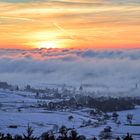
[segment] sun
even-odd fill
[[[52,48],[56,49],[55,48],[59,49],[57,48],[66,48],[68,43],[68,40],[62,37],[63,35],[56,32],[32,32],[33,33],[29,33],[28,36],[27,35],[29,41],[28,41],[27,45],[31,46],[31,48],[37,48],[39,49],[44,48],[48,49]]]
[[[36,44],[37,48],[40,48],[38,49],[43,48],[47,48],[45,49],[53,48],[57,48],[57,44],[55,42],[51,41],[44,41],[40,42],[37,42]]]

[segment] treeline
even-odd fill
[[[88,140],[85,135],[79,135],[75,129],[68,129],[64,126],[61,127],[58,134],[56,136],[53,132],[49,131],[45,133],[44,132],[41,136],[35,137],[33,133],[34,131],[28,124],[28,127],[26,131],[26,134],[20,135],[16,135],[14,136],[8,133],[9,134],[0,133],[0,140]],[[99,138],[95,137],[91,138],[90,140],[99,140],[97,139],[102,140],[134,140],[130,134],[128,132],[127,135],[122,138],[118,136],[119,137],[112,137],[111,133],[111,129],[105,128],[104,131],[103,130],[99,136]]]
[[[105,112],[121,111],[126,110],[133,109],[135,108],[135,104],[133,103],[131,99],[121,98],[110,98],[112,97],[107,98],[103,97],[101,98],[97,98],[89,96],[81,95],[77,95],[74,97],[72,97],[68,100],[64,100],[57,102],[51,102],[45,105],[46,104],[39,104],[39,106],[45,107],[49,110],[54,110],[71,109],[77,109],[82,107],[86,107],[95,109]]]
[[[108,98],[104,97],[96,98],[93,97],[80,95],[79,97],[79,94],[76,98],[77,102],[85,106],[85,107],[94,108],[95,108],[104,112],[120,111],[124,110],[133,109],[135,108],[135,104],[131,98],[127,98],[123,97],[119,98],[106,97]]]
[[[104,112],[120,111],[124,110],[133,109],[135,108],[135,105],[140,105],[140,98],[138,97],[122,97],[118,98],[108,97],[101,97],[99,98],[91,96],[87,96],[82,94],[74,94],[74,92],[73,90],[69,90],[65,88],[65,90],[59,91],[56,87],[56,89],[45,88],[47,89],[39,89],[33,88],[29,85],[27,85],[23,91],[27,92],[31,92],[34,93],[35,98],[40,99],[62,99],[62,101],[56,102],[52,102],[48,105],[40,104],[39,105],[47,108],[48,109],[53,110],[70,108],[71,109],[77,109],[80,107],[84,107],[95,108]],[[14,86],[10,85],[6,82],[0,82],[0,88],[4,89],[15,90],[20,90],[18,86]]]

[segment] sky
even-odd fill
[[[0,0],[0,81],[6,81],[12,84],[24,85],[29,84],[36,86],[50,84],[62,84],[72,85],[78,87],[82,84],[84,84],[93,89],[91,90],[103,89],[112,96],[113,89],[117,93],[128,93],[132,95],[134,94],[139,96],[139,92],[133,92],[136,84],[140,85],[140,34],[140,0],[60,0]]]
[[[67,0],[0,0],[0,48],[26,49],[43,48],[136,48],[140,47],[140,8],[140,0],[73,0],[75,1]]]

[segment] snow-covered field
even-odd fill
[[[124,111],[118,112],[119,116],[119,119],[121,123],[122,124],[118,125],[111,120],[111,119],[107,121],[107,124],[103,124],[98,126],[98,127],[89,126],[85,127],[79,127],[82,125],[83,121],[86,121],[91,120],[93,123],[98,121],[95,119],[91,118],[87,112],[88,108],[83,109],[74,111],[49,111],[44,108],[38,108],[37,105],[38,99],[32,98],[32,96],[23,96],[26,94],[30,95],[31,93],[22,92],[18,92],[0,91],[0,132],[15,134],[21,134],[25,133],[28,124],[30,124],[34,129],[34,134],[39,135],[49,130],[53,130],[57,131],[56,128],[57,130],[56,124],[59,128],[63,125],[67,126],[69,128],[76,128],[79,133],[79,134],[83,134],[89,138],[93,137],[94,136],[98,136],[101,131],[106,127],[104,126],[111,126],[113,131],[113,135],[115,136],[119,135],[120,136],[126,135],[127,132],[131,133],[136,140],[140,139],[140,125],[138,126],[129,126],[124,124],[128,123],[126,121],[126,116],[128,113],[132,113],[134,115],[133,124],[140,124],[140,107],[138,106],[133,110]],[[12,128],[8,127],[11,125],[15,125],[18,127],[16,128]],[[73,116],[74,117],[72,120],[68,120],[69,116]],[[46,102],[50,100],[45,100]]]

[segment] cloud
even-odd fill
[[[139,74],[140,68],[140,49],[110,50],[103,50],[81,49],[36,49],[28,51],[26,50],[14,50],[0,49],[0,76],[2,81],[8,81],[8,82],[23,85],[29,83],[33,85],[56,84],[62,84],[67,83],[65,84],[76,86],[78,87],[81,83],[88,84],[92,86],[104,87],[113,88],[124,88],[129,89],[133,88],[135,84],[140,82],[140,78]]]
[[[31,0],[0,0],[0,2],[5,2],[16,3],[29,2],[33,1]]]
[[[0,1],[0,37],[1,35],[0,42],[1,42],[0,47],[5,46],[24,46],[24,48],[31,47],[31,48],[35,47],[42,42],[50,40],[55,42],[57,46],[62,47],[86,47],[84,46],[92,47],[93,45],[97,47],[105,47],[111,44],[115,47],[130,46],[135,46],[139,45],[139,26],[140,20],[139,15],[140,13],[139,8],[139,4],[136,0],[132,2],[128,0],[119,1],[113,0],[85,0],[77,0],[73,1],[67,0],[34,0],[22,1],[11,0],[7,1]],[[41,37],[40,34],[45,34]]]
[[[101,47],[130,47],[128,46],[139,47],[139,25],[140,21],[139,14],[140,13],[139,8],[140,0],[93,0],[77,0],[73,1],[67,0],[0,0],[0,43],[0,47],[22,48],[27,46],[34,47],[38,47],[35,45],[49,40],[56,43],[56,46],[63,47],[91,48],[95,46],[96,48]],[[71,85],[79,85],[81,82],[93,85],[105,85],[108,87],[127,86],[131,86],[140,81],[139,71],[140,69],[140,50],[138,49],[113,50],[79,49],[46,49],[20,50],[0,49],[0,74],[1,80],[23,84],[32,83],[32,84],[51,83],[67,83]]]

